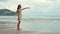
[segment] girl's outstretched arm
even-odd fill
[[[24,7],[26,8],[22,8],[21,10],[30,9],[29,7]]]

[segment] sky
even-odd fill
[[[30,7],[30,9],[23,10],[22,13],[23,16],[36,17],[44,16],[53,17],[60,17],[60,0],[0,0],[0,9],[9,9],[15,12],[16,12],[17,5],[20,4],[22,5],[22,8],[26,7]]]

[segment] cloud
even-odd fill
[[[33,6],[29,4],[31,3],[27,3],[27,0],[23,1],[25,0],[19,1],[21,0],[8,0],[5,2],[0,2],[0,7],[3,8],[3,7],[11,10],[16,11],[17,5],[20,4],[23,6],[21,7],[31,6]],[[1,0],[3,1],[5,0]]]
[[[0,2],[5,2],[9,0],[7,0],[0,0]]]
[[[8,0],[5,2],[0,2],[1,7],[0,5],[0,7],[3,8],[3,7],[11,10],[16,10],[17,3],[16,0]]]
[[[44,15],[44,14],[47,15],[47,14],[51,14],[51,13],[53,14],[54,13],[54,10],[55,12],[60,8],[60,0],[8,0],[6,1],[6,0],[0,0],[0,8],[7,8],[7,9],[13,10],[13,11],[16,11],[16,9],[18,4],[21,4],[22,5],[22,7],[27,7],[27,6],[31,8],[29,10],[24,10],[24,12],[23,12],[25,15],[31,15],[32,13],[33,15]],[[28,11],[28,12],[25,12],[25,11]],[[56,14],[57,14],[58,12]],[[55,10],[56,10],[56,11]],[[60,11],[60,10],[59,11]]]
[[[56,8],[56,3],[55,5],[56,2],[51,0],[47,1],[49,0],[35,0],[37,1],[33,0],[35,1],[32,0],[32,4],[33,4],[35,8],[33,9],[36,11],[43,14],[46,14],[52,11],[49,11],[53,9]]]
[[[31,0],[31,2],[36,3],[47,3],[47,0]]]

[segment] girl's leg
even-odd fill
[[[20,30],[20,26],[21,20],[20,19],[20,15],[18,13],[18,21],[17,26],[17,30]]]
[[[17,28],[19,30],[21,30],[20,25],[21,21],[21,17],[19,13],[18,15],[18,19]]]
[[[20,30],[20,25],[21,21],[18,21],[17,25],[17,29]]]

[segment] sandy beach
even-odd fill
[[[0,30],[0,34],[60,34],[59,32],[42,32],[29,30],[21,30],[19,31],[15,29],[7,29],[3,30]]]
[[[27,18],[29,19],[25,18],[27,19],[22,19],[21,24],[21,28],[23,30],[19,30],[21,31],[16,30],[17,19],[16,21],[17,18],[0,18],[0,34],[60,34],[60,20],[58,19],[36,19],[30,18],[32,19]]]
[[[57,26],[59,26],[60,24],[54,24],[54,27],[52,23],[52,29],[51,29],[51,24],[35,23],[35,21],[31,21],[31,23],[27,21],[27,22],[24,21],[23,23],[21,23],[21,28],[23,29],[19,31],[16,29],[16,22],[14,26],[14,22],[11,22],[9,23],[9,22],[8,23],[7,22],[5,23],[5,21],[4,21],[4,24],[3,24],[0,26],[0,34],[60,34],[59,30],[60,31],[58,28],[60,27],[57,27]],[[0,21],[1,22],[1,21]],[[39,22],[39,21],[38,21]],[[41,21],[40,22],[41,22]],[[42,21],[43,22],[43,21]],[[3,22],[2,23],[3,23]],[[8,24],[9,24],[9,25]],[[12,25],[11,25],[12,24]],[[56,27],[55,26],[56,26]],[[13,28],[14,27],[14,28]],[[11,28],[11,29],[10,28]],[[55,29],[54,29],[55,28]]]

